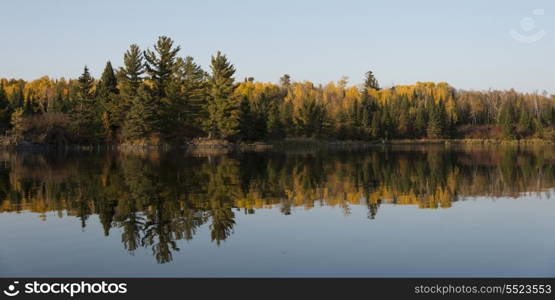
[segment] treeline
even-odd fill
[[[349,86],[347,78],[324,85],[316,85],[308,81],[294,82],[286,73],[277,84],[257,82],[251,77],[237,82],[234,77],[235,68],[226,56],[219,52],[211,58],[210,70],[205,71],[190,57],[180,57],[181,49],[172,39],[162,36],[152,48],[144,51],[134,44],[124,53],[123,65],[115,70],[108,60],[100,79],[93,79],[87,67],[77,79],[52,79],[45,77],[29,82],[13,79],[0,79],[0,128],[13,144],[24,140],[34,143],[156,143],[160,141],[180,141],[196,137],[222,138],[234,141],[260,141],[299,137],[350,140],[369,140],[427,138],[536,138],[555,139],[555,97],[546,95],[518,93],[514,91],[465,91],[457,90],[445,83],[419,83],[382,89],[371,71],[367,72],[362,86]]]

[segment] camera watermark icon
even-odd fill
[[[11,283],[8,287],[8,289],[3,291],[4,294],[11,297],[16,296],[21,292],[18,290],[16,290],[16,285],[20,283],[18,281],[14,281],[12,285]]]
[[[540,40],[545,36],[547,32],[543,29],[535,32],[532,31],[535,29],[535,22],[534,18],[530,17],[526,17],[520,20],[520,25],[521,29],[526,33],[523,34],[518,31],[514,29],[510,30],[510,34],[514,40],[523,43],[533,43]],[[540,16],[544,15],[544,9],[534,9],[531,13],[535,16]]]

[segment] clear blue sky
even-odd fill
[[[282,74],[289,73],[294,80],[310,80],[322,84],[348,75],[352,84],[360,84],[364,71],[373,70],[384,87],[394,84],[411,84],[417,81],[445,81],[458,88],[469,89],[508,89],[512,87],[520,91],[546,90],[555,94],[555,1],[391,1],[284,1],[99,1],[2,1],[0,8],[0,77],[32,79],[45,75],[53,77],[77,77],[86,63],[97,77],[108,59],[119,67],[123,53],[132,42],[149,48],[161,34],[170,36],[182,47],[181,56],[192,55],[204,68],[209,64],[210,55],[221,49],[237,67],[237,80],[252,75],[256,80],[276,82]],[[512,37],[511,29],[529,39],[542,30],[545,35],[533,43],[523,43]]]

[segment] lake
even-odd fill
[[[159,152],[122,153],[118,152],[0,152],[0,277],[54,276],[59,277],[149,277],[170,276],[217,277],[240,276],[412,277],[555,276],[555,200],[551,197],[555,187],[555,155],[550,147],[523,148],[495,146],[487,147],[406,146],[402,147],[379,147],[358,151],[313,149],[218,154]]]

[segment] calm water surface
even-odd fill
[[[555,276],[555,200],[551,196],[555,187],[555,156],[551,149],[479,148],[410,147],[406,148],[379,148],[362,151],[298,151],[210,155],[165,153],[128,154],[116,153],[0,153],[0,276],[366,276]]]

